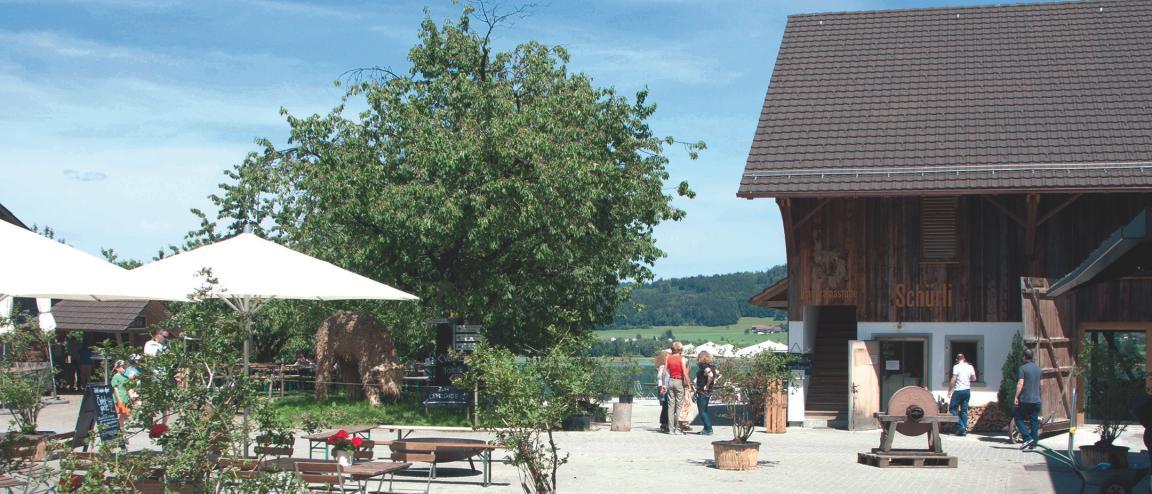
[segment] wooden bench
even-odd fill
[[[381,425],[376,427],[390,432],[395,431],[397,435],[396,440],[403,440],[414,431],[427,432],[464,433],[481,432],[481,431],[470,427],[450,426],[417,426],[395,425]]]
[[[441,441],[433,442],[422,442],[419,438],[394,441],[390,445],[393,449],[392,460],[410,462],[416,461],[431,463],[430,478],[435,478],[436,451],[446,449],[458,449],[479,450],[479,454],[483,468],[482,485],[486,487],[491,484],[491,459],[493,450],[505,448],[502,444],[467,442],[462,441],[456,442]]]

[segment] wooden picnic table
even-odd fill
[[[328,453],[327,442],[328,438],[340,430],[344,430],[352,437],[360,437],[367,440],[371,440],[371,430],[378,426],[367,424],[363,425],[352,425],[339,427],[320,432],[302,436],[303,439],[309,441],[309,458],[312,458],[315,451],[320,450],[324,451],[326,461],[328,458]]]
[[[403,439],[389,442],[389,446],[397,445],[399,447],[392,450],[401,456],[393,458],[403,460],[403,451],[407,450],[436,452],[440,450],[473,450],[480,456],[483,468],[482,485],[486,487],[491,484],[491,458],[493,450],[503,448],[503,445],[479,440],[472,440],[452,438],[415,438],[411,439]],[[471,464],[471,453],[466,457]]]
[[[369,461],[367,462],[359,462],[340,468],[340,473],[347,475],[357,482],[361,492],[366,492],[367,483],[371,478],[381,477],[381,483],[383,475],[410,468],[413,464],[406,462],[384,461]],[[315,463],[321,461],[310,459],[285,457],[267,460],[261,463],[261,469],[270,472],[288,472],[295,471],[297,462],[306,462]],[[335,463],[330,460],[325,460],[324,463]]]
[[[375,426],[390,432],[395,431],[397,435],[397,440],[403,440],[414,431],[429,432],[462,433],[481,432],[470,427],[456,426],[423,426],[391,425],[390,424]]]

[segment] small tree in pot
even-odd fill
[[[718,368],[722,379],[715,388],[713,398],[725,403],[726,411],[722,416],[732,421],[733,439],[729,441],[713,441],[716,464],[716,468],[728,470],[748,470],[756,467],[760,442],[748,441],[757,426],[759,417],[774,396],[783,389],[791,375],[788,365],[799,358],[796,354],[766,351],[750,356],[730,358],[721,361]]]
[[[1130,406],[1131,397],[1144,395],[1144,377],[1133,374],[1133,369],[1138,368],[1143,356],[1132,349],[1119,345],[1112,345],[1105,341],[1087,341],[1079,359],[1085,369],[1086,411],[1090,417],[1099,421],[1095,430],[1100,436],[1096,444],[1079,447],[1086,466],[1094,465],[1106,460],[1115,468],[1126,468],[1128,448],[1114,445],[1115,440],[1127,429],[1128,422],[1135,419]]]

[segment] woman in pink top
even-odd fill
[[[682,354],[683,345],[677,340],[671,347],[671,353],[668,357],[666,365],[669,382],[668,389],[668,407],[667,418],[670,429],[670,434],[683,434],[682,430],[677,426],[679,413],[685,399],[685,390],[690,388],[690,383],[688,375],[688,361]]]

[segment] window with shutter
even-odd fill
[[[957,258],[957,197],[923,197],[922,202],[921,227],[922,243],[922,262],[955,262]]]

